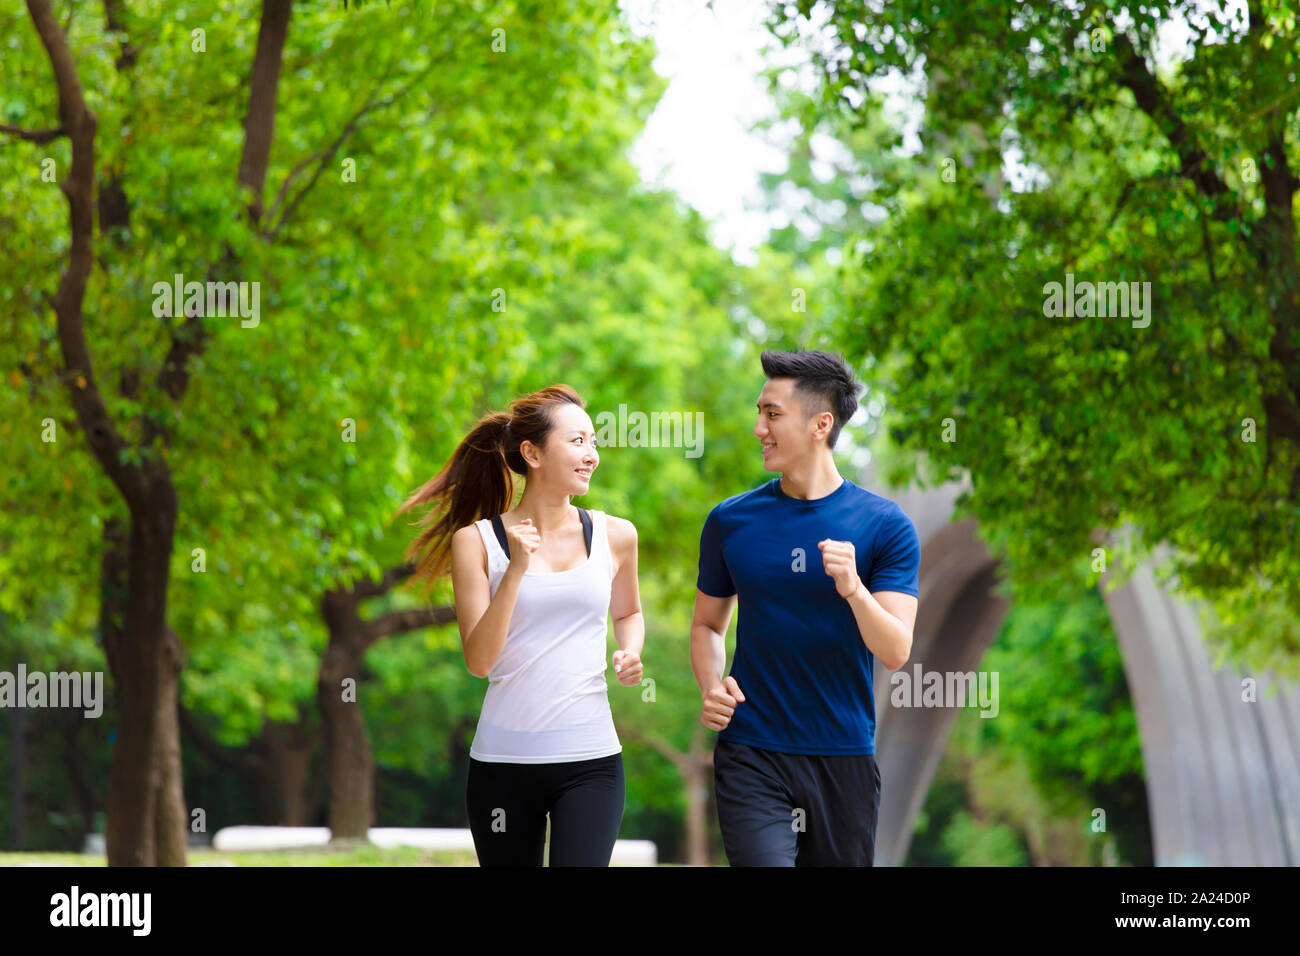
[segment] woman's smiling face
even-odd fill
[[[546,448],[540,456],[539,476],[549,483],[558,486],[563,494],[581,495],[587,493],[591,478],[599,464],[599,454],[596,448],[595,435],[590,417],[585,410],[576,405],[567,402],[551,410],[553,429],[546,435]],[[537,460],[537,448],[529,443],[528,457]]]

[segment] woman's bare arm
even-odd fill
[[[452,539],[452,577],[455,605],[467,668],[474,676],[486,678],[504,648],[509,624],[515,605],[523,572],[512,562],[500,582],[495,596],[491,595],[486,563],[486,554],[481,537],[473,524],[454,532]]]

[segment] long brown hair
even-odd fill
[[[567,384],[556,384],[509,403],[509,411],[491,413],[480,420],[462,441],[443,468],[414,493],[393,516],[400,515],[417,506],[430,503],[430,510],[414,524],[425,529],[406,549],[406,558],[417,562],[407,587],[423,581],[425,596],[437,580],[450,569],[450,543],[453,532],[480,519],[504,513],[514,500],[514,482],[511,472],[526,477],[530,468],[520,453],[521,442],[529,441],[541,449],[553,427],[551,409],[568,402],[585,409],[585,400]]]

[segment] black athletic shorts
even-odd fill
[[[720,735],[714,747],[714,770],[716,802],[725,851],[731,866],[872,866],[881,784],[880,773],[874,755],[836,756],[785,754],[730,741]]]

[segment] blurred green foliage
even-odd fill
[[[286,50],[262,231],[249,228],[235,181],[257,19],[231,0],[139,1],[123,21],[140,58],[124,73],[98,11],[77,9],[66,28],[99,127],[97,163],[131,199],[130,228],[100,233],[85,314],[98,383],[122,432],[137,442],[148,417],[168,416],[177,436],[167,457],[181,498],[168,615],[186,650],[181,701],[220,746],[248,753],[273,723],[312,722],[324,590],[395,566],[412,532],[391,512],[444,462],[479,416],[542,386],[565,381],[584,394],[592,417],[619,408],[704,415],[704,449],[605,447],[590,492],[575,502],[633,520],[640,532],[640,580],[654,699],[609,680],[618,725],[682,753],[702,739],[688,635],[700,525],[715,502],[767,481],[752,433],[762,348],[820,347],[845,352],[867,379],[863,414],[836,447],[840,469],[856,478],[867,446],[895,477],[971,470],[979,495],[968,504],[1004,555],[1021,599],[983,666],[1002,672],[1000,718],[961,714],[918,826],[911,863],[962,865],[1105,861],[1086,828],[1091,807],[1107,807],[1118,861],[1149,863],[1141,759],[1117,650],[1098,594],[1059,585],[1088,583],[1086,535],[1099,520],[1132,520],[1194,555],[1190,583],[1225,582],[1219,610],[1235,627],[1234,646],[1274,649],[1291,633],[1285,600],[1251,603],[1247,569],[1292,581],[1294,504],[1279,500],[1293,455],[1280,444],[1266,473],[1259,452],[1235,440],[1237,420],[1258,412],[1265,317],[1255,282],[1223,223],[1212,224],[1217,279],[1202,260],[1196,203],[1156,173],[1169,162],[1158,136],[1124,110],[1057,97],[1085,68],[1017,87],[1021,138],[1056,189],[1001,193],[1014,216],[986,196],[996,151],[959,122],[1003,94],[1005,29],[926,37],[928,55],[973,86],[928,100],[936,146],[910,158],[873,97],[847,115],[836,90],[787,93],[782,109],[800,120],[787,172],[764,179],[773,208],[793,184],[809,219],[776,229],[751,268],[710,244],[705,222],[673,195],[643,187],[627,155],[664,90],[651,44],[630,34],[613,4],[586,2],[295,4]],[[49,304],[67,246],[67,206],[40,161],[67,173],[68,142],[0,144],[0,443],[0,668],[98,669],[99,556],[104,525],[122,506],[77,434]],[[465,757],[486,684],[466,673],[455,626],[389,637],[369,651],[359,697],[375,753],[379,825],[463,826]],[[23,847],[78,849],[84,831],[101,829],[115,703],[99,721],[66,722],[58,711],[27,712]],[[260,325],[215,319],[179,410],[152,389],[176,322],[153,315],[153,284],[179,274],[260,284]],[[1114,277],[1164,276],[1151,329],[1044,320],[1038,288],[1066,264]],[[687,797],[678,771],[653,748],[628,743],[625,837],[655,839],[662,859],[681,859]],[[47,61],[24,14],[0,12],[0,122],[53,127],[59,113]],[[270,820],[256,778],[214,761],[183,737],[187,800],[207,811],[209,828]],[[814,133],[845,146],[827,180],[812,161]],[[0,777],[14,779],[12,734],[0,733]],[[416,603],[408,593],[370,601],[367,616]],[[955,184],[940,178],[941,149],[963,158]],[[937,441],[944,416],[959,421],[959,442]],[[1115,213],[1127,180],[1139,180],[1137,196]],[[0,788],[0,821],[12,817],[10,786]],[[203,27],[207,48],[194,52],[191,30]]]

